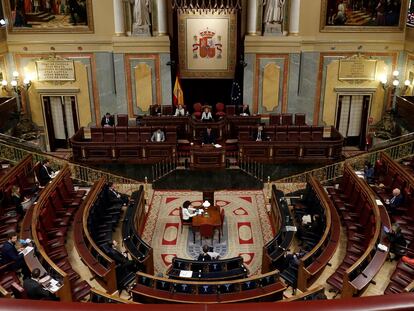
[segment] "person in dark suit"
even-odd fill
[[[203,135],[202,144],[215,144],[216,142],[216,138],[214,133],[211,128],[212,127],[207,127],[207,128]]]
[[[391,260],[398,259],[406,253],[407,251],[406,246],[407,248],[407,243],[402,233],[401,228],[397,223],[394,223],[390,231],[386,232],[387,239],[389,240],[390,244],[390,253],[389,255]]]
[[[21,194],[20,189],[18,186],[14,185],[12,188],[10,199],[11,203],[15,206],[16,213],[22,216],[24,215],[24,211],[22,203],[24,198]]]
[[[257,141],[261,141],[266,140],[264,136],[263,129],[263,125],[259,123],[255,131],[253,132],[252,139],[253,140]]]
[[[8,240],[2,245],[1,252],[1,264],[4,265],[11,263],[10,269],[16,271],[22,269],[22,273],[25,278],[30,276],[30,272],[25,262],[23,253],[19,253],[16,248],[17,236],[16,232],[12,232],[8,234]]]
[[[38,179],[40,186],[44,187],[45,186],[50,182],[53,177],[53,175],[54,171],[50,168],[50,161],[47,159],[46,159],[42,161],[42,164],[39,170],[39,174]]]
[[[250,116],[250,112],[249,107],[247,104],[243,104],[243,105],[244,106],[240,107],[239,112],[240,115],[245,116]]]
[[[202,253],[200,253],[197,260],[200,261],[211,261],[212,258],[211,257],[208,253],[209,251],[209,246],[207,245],[203,245],[202,249]]]
[[[404,200],[404,198],[402,194],[401,195],[401,191],[399,188],[395,188],[392,192],[393,196],[389,201],[387,199],[386,204],[388,204],[388,210],[391,214],[395,214],[397,211],[398,207],[399,207],[403,204]]]
[[[115,125],[114,120],[113,115],[112,117],[108,111],[103,118],[101,120],[101,126],[104,127],[110,127]]]
[[[39,282],[40,274],[40,270],[37,268],[33,269],[33,270],[31,274],[31,278],[28,278],[24,280],[23,285],[29,299],[38,300],[60,300],[56,296],[44,288],[43,287]]]
[[[157,105],[152,106],[151,111],[151,115],[154,116],[160,116],[162,113],[162,108],[160,104],[155,104]]]
[[[120,193],[116,191],[115,186],[112,182],[109,182],[108,185],[108,189],[107,193],[108,195],[108,199],[111,205],[114,204],[120,203],[120,204],[124,205],[128,204],[129,200],[127,195],[123,194]]]

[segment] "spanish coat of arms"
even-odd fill
[[[222,50],[221,37],[219,34],[215,39],[215,31],[207,29],[200,31],[200,37],[194,34],[194,44],[192,45],[193,49],[193,58],[199,58],[197,57],[206,58],[214,58],[221,59]]]

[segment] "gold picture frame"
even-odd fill
[[[233,78],[236,64],[237,36],[237,18],[235,13],[229,12],[224,13],[210,12],[198,12],[192,13],[179,13],[178,38],[180,74],[181,78]]]
[[[388,1],[384,0],[352,2],[349,0],[343,0],[340,2],[337,0],[322,0],[321,4],[320,27],[320,32],[402,32],[406,23],[406,17],[408,0],[397,0],[399,5],[394,7],[394,11],[390,10],[385,11],[385,6],[381,8],[381,1]]]
[[[92,0],[76,0],[77,5],[69,6],[68,0],[64,3],[60,2],[54,1],[45,2],[38,0],[17,2],[20,0],[4,0],[4,12],[8,22],[8,32],[13,34],[22,33],[94,33],[94,26],[92,4]]]

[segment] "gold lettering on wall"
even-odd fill
[[[280,67],[274,63],[270,63],[265,66],[263,76],[262,99],[262,104],[264,108],[268,111],[272,111],[278,107],[279,103],[279,91],[280,71]]]
[[[74,64],[73,60],[41,60],[36,62],[36,68],[38,77],[38,81],[75,81],[75,73]]]
[[[152,90],[152,76],[151,67],[144,63],[140,63],[134,68],[135,80],[135,89],[136,105],[143,111],[149,111],[150,107],[153,103]]]
[[[344,59],[340,60],[339,67],[338,80],[375,80],[375,76],[376,70],[377,60],[372,60],[360,59],[356,58],[354,59]]]

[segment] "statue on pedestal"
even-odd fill
[[[288,33],[287,24],[289,12],[289,0],[264,0],[264,6],[263,22],[265,26],[264,29],[264,35],[287,35]]]
[[[151,34],[150,30],[151,20],[150,16],[151,10],[151,4],[152,6],[151,0],[129,0],[132,7],[131,11],[132,27],[131,31],[133,36],[150,36]]]

